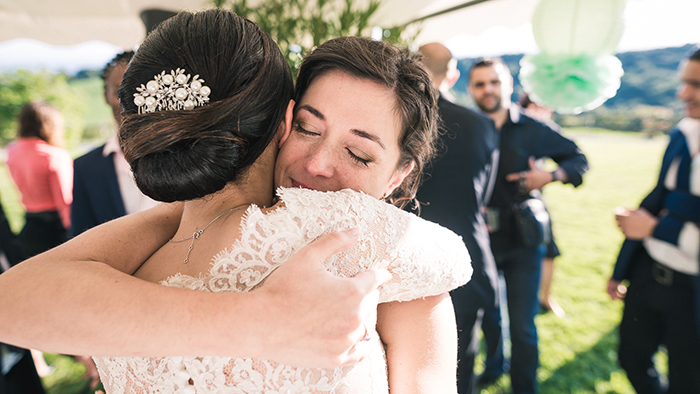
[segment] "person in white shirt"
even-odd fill
[[[639,208],[632,210],[620,207],[615,210],[618,225],[626,238],[619,253],[612,277],[608,283],[608,292],[613,300],[624,298],[625,306],[619,331],[620,339],[618,359],[637,393],[700,393],[700,301],[698,289],[699,282],[700,206],[700,50],[696,52],[680,64],[681,85],[676,96],[686,103],[686,117],[682,119],[670,134],[670,142],[664,155],[657,185],[641,203]],[[662,343],[668,351],[668,390],[662,388],[661,380],[652,358]],[[629,280],[629,287],[622,286],[622,280]]]

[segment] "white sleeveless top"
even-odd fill
[[[447,229],[364,194],[348,190],[336,192],[320,192],[304,189],[279,188],[277,193],[283,205],[264,215],[256,205],[248,209],[241,223],[241,238],[214,258],[210,272],[200,278],[178,274],[163,281],[163,285],[212,292],[242,292],[254,290],[279,265],[304,246],[325,233],[357,227],[362,231],[358,241],[349,249],[334,255],[326,261],[327,269],[338,276],[350,277],[369,268],[386,268],[394,277],[380,288],[380,302],[405,301],[441,294],[464,284],[470,279],[472,270],[468,253],[461,238]],[[371,355],[356,365],[331,369],[297,368],[262,359],[219,357],[94,357],[103,384],[108,394],[194,393],[203,394],[363,393],[388,393],[387,370],[383,347],[379,344]],[[372,340],[380,341],[376,334]]]

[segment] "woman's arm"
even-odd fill
[[[453,307],[448,292],[440,295],[404,302],[393,302],[380,304],[378,308],[377,330],[386,347],[390,390],[392,394],[409,394],[437,393],[456,394],[457,333]]]
[[[390,277],[387,271],[368,271],[350,279],[336,278],[323,268],[323,259],[353,243],[357,235],[346,233],[331,234],[304,248],[270,276],[264,287],[254,292],[217,294],[162,286],[135,278],[127,274],[137,268],[148,253],[170,237],[172,224],[180,219],[173,207],[160,209],[119,219],[89,231],[65,244],[17,265],[0,276],[0,341],[21,346],[68,354],[160,356],[185,355],[211,355],[245,357],[261,357],[299,366],[332,367],[357,362],[371,350],[365,343],[354,345],[364,334],[363,322],[371,326],[378,296],[377,287]],[[169,224],[155,224],[151,221],[163,214]],[[127,227],[133,232],[118,233],[113,229]]]
[[[43,263],[87,261],[100,262],[127,274],[131,275],[154,253],[167,242],[176,232],[182,216],[183,203],[162,204],[145,211],[121,217],[93,228],[85,232],[65,243],[33,259]]]

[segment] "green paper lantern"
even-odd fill
[[[623,16],[626,0],[541,0],[535,10],[532,20],[533,35],[541,52],[552,54],[590,55],[613,55],[624,30]]]
[[[521,61],[520,80],[524,89],[535,102],[554,108],[557,112],[575,114],[593,109],[601,105],[608,99],[614,96],[620,85],[620,78],[623,74],[621,63],[616,57],[611,55],[595,56],[582,55],[578,56],[540,53],[523,57]]]
[[[541,54],[526,56],[521,60],[520,80],[524,89],[536,102],[553,108],[559,113],[578,113],[596,108],[615,95],[620,85],[620,77],[624,74],[620,62],[613,54],[624,29],[623,16],[626,0],[540,0],[532,19],[533,33]]]

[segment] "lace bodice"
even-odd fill
[[[368,268],[386,268],[392,273],[392,279],[381,287],[380,302],[405,301],[443,293],[468,282],[472,271],[468,253],[461,239],[450,231],[364,194],[348,190],[329,192],[280,188],[278,194],[282,205],[265,214],[255,206],[249,208],[241,223],[241,237],[214,258],[211,269],[206,275],[195,277],[178,274],[163,281],[163,285],[215,292],[245,292],[260,286],[275,267],[283,263],[295,252],[324,233],[358,227],[362,231],[358,241],[350,248],[333,256],[326,261],[327,269],[337,275],[348,277]],[[373,354],[355,366],[332,369],[297,368],[262,359],[215,357],[94,357],[108,394],[133,393],[234,393],[238,394],[327,393],[388,393],[386,364],[382,346],[376,346]]]

